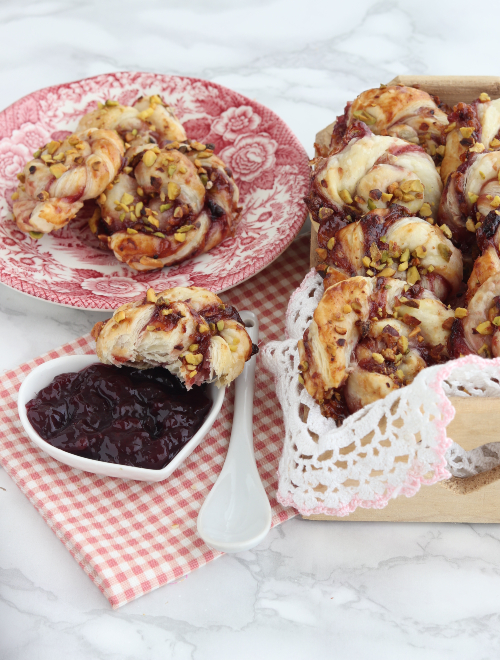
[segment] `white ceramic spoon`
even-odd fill
[[[228,553],[240,552],[254,547],[268,534],[271,524],[271,508],[256,466],[253,442],[253,403],[256,359],[254,355],[246,364],[243,373],[236,379],[233,424],[229,447],[222,471],[200,510],[197,521],[198,533],[209,546],[217,550]],[[241,317],[254,344],[258,342],[258,320],[255,314],[249,311],[241,311]]]

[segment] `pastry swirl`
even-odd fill
[[[244,365],[258,350],[252,343],[238,312],[232,307],[224,305],[219,297],[207,290],[196,287],[176,287],[156,294],[150,288],[145,299],[125,304],[118,308],[111,319],[104,323],[100,322],[94,326],[92,334],[96,341],[96,350],[99,360],[105,364],[124,365],[142,369],[158,366],[164,367],[182,381],[188,389],[204,382],[214,382],[219,387],[228,385],[243,371]]]

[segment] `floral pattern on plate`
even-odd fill
[[[303,200],[309,185],[308,159],[305,150],[285,123],[274,113],[260,104],[215,83],[191,78],[145,73],[124,72],[104,75],[40,90],[16,102],[0,114],[0,281],[20,291],[58,304],[97,310],[108,310],[138,297],[151,286],[157,290],[182,285],[202,286],[220,293],[253,276],[281,254],[297,234],[307,214]],[[75,128],[81,116],[95,108],[96,102],[110,98],[129,105],[140,96],[159,93],[174,107],[190,138],[214,144],[215,149],[232,169],[239,187],[242,218],[234,238],[229,238],[210,252],[178,265],[158,271],[139,273],[116,260],[111,252],[100,250],[84,219],[75,221],[64,228],[37,241],[18,230],[12,219],[11,196],[17,186],[16,175],[41,145],[52,139],[62,139]]]

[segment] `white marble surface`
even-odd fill
[[[255,551],[222,558],[178,583],[164,587],[115,612],[8,477],[0,469],[0,659],[5,660],[154,660],[161,657],[176,660],[244,660],[257,657],[296,660],[308,657],[441,660],[446,658],[483,660],[500,657],[500,528],[492,525],[406,525],[343,523],[313,523],[294,519],[273,532]],[[169,3],[155,0],[144,3],[128,1],[4,0],[0,5],[0,107],[38,88],[99,73],[131,69],[198,76],[225,84],[271,107],[288,122],[310,153],[315,131],[330,122],[348,100],[365,88],[385,82],[398,73],[498,74],[496,26],[500,11],[496,2],[483,0],[479,10],[466,2],[386,2],[278,1],[260,0]],[[0,285],[1,370],[14,366],[89,330],[101,314],[60,308],[27,297]]]

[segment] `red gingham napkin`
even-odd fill
[[[233,416],[233,387],[228,393],[220,414],[210,433],[177,471],[164,481],[154,484],[98,476],[69,467],[48,456],[25,436],[17,412],[17,393],[22,380],[35,366],[62,355],[94,353],[94,343],[89,334],[0,376],[0,462],[115,609],[120,606],[160,586],[178,579],[223,554],[212,550],[197,536],[196,521],[199,509],[221,469],[226,454]],[[309,262],[309,238],[301,237],[296,240],[281,257],[253,278],[223,294],[221,298],[240,309],[254,310],[259,315],[261,344],[283,337],[285,313],[290,294],[300,284]],[[254,407],[254,441],[258,468],[272,506],[274,526],[294,516],[293,509],[285,509],[276,501],[277,467],[282,448],[283,428],[281,409],[275,395],[272,377],[257,365]]]

